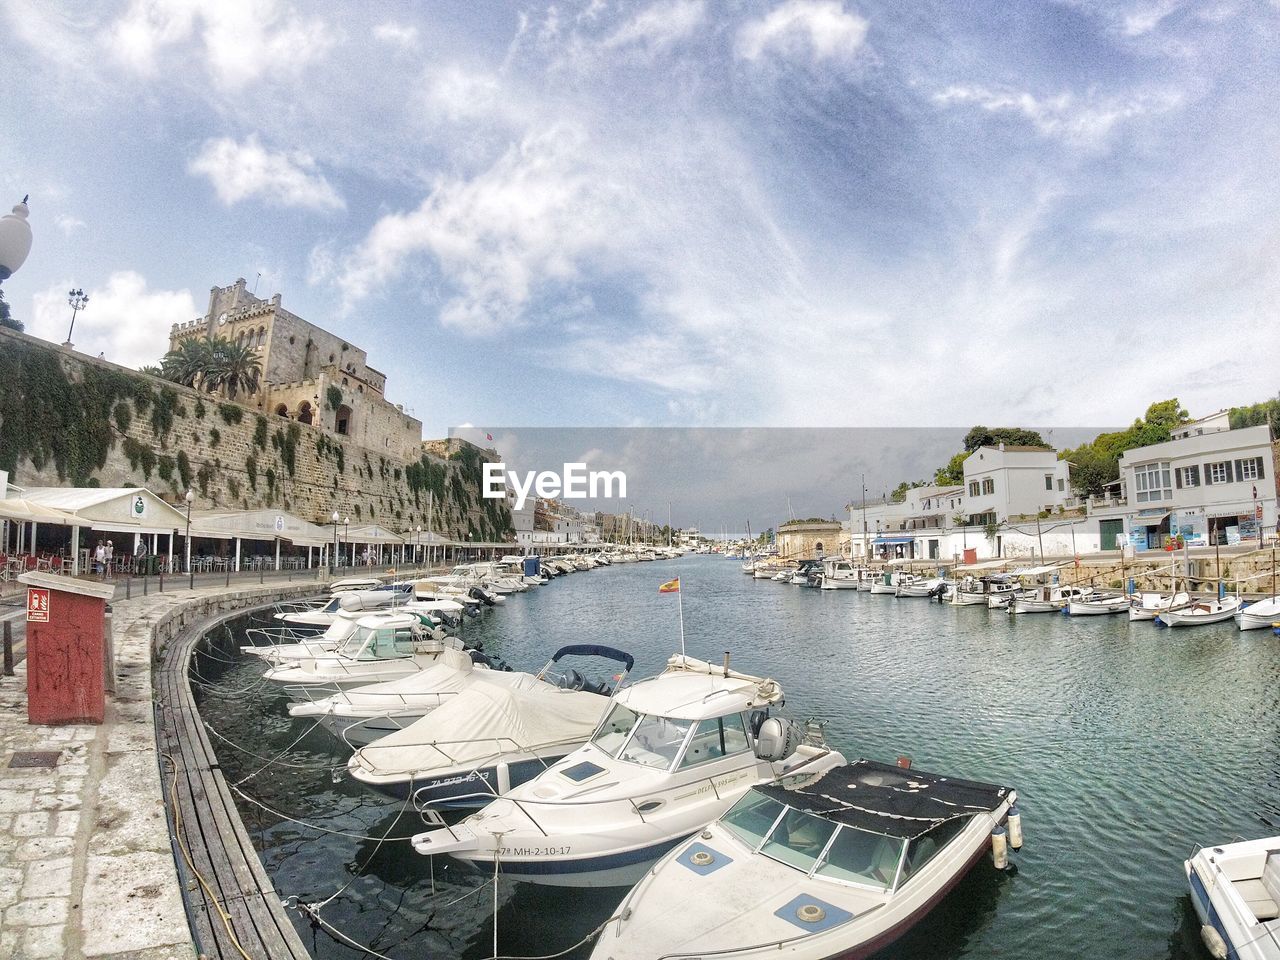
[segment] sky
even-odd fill
[[[210,288],[244,277],[262,298],[280,292],[286,308],[359,344],[432,437],[455,427],[918,427],[1128,423],[1153,401],[1176,395],[1195,415],[1276,395],[1280,290],[1280,4],[1273,0],[1064,0],[1057,2],[838,0],[305,4],[274,0],[128,0],[112,3],[6,0],[0,7],[1,104],[0,204],[31,194],[32,255],[2,289],[30,332],[60,343],[67,335],[69,287],[91,295],[76,323],[76,347],[132,366],[156,361],[166,348],[169,325],[204,313]]]

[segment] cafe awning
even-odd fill
[[[146,488],[45,488],[28,488],[23,499],[70,514],[81,525],[98,531],[129,532],[144,534],[170,534],[185,528],[186,516]]]
[[[86,525],[70,514],[52,507],[22,498],[0,499],[0,519],[21,522],[33,522],[39,524],[52,524],[66,526]]]
[[[234,539],[268,541],[277,539],[289,541],[295,545],[318,547],[332,542],[333,538],[331,531],[284,511],[271,509],[245,511],[191,511],[191,537],[230,540]]]

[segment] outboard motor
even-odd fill
[[[755,751],[757,757],[768,762],[779,762],[792,755],[798,747],[802,738],[802,733],[792,721],[779,717],[770,717],[761,724],[756,744]]]
[[[569,669],[564,676],[559,678],[557,685],[562,689],[575,691],[579,691],[583,690],[587,682],[585,677],[577,670]]]
[[[494,606],[494,600],[483,590],[477,586],[473,586],[468,591],[468,596],[490,607]]]
[[[941,583],[936,587],[930,591],[929,595],[931,599],[941,601],[943,598],[947,590],[947,586],[945,583]]]

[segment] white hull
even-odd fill
[[[1242,608],[1238,614],[1239,628],[1242,630],[1265,629],[1280,621],[1280,597],[1273,597],[1268,599],[1258,601]]]
[[[1258,840],[1238,842],[1200,850],[1184,863],[1193,906],[1201,924],[1201,935],[1207,946],[1212,942],[1225,948],[1225,955],[1240,960],[1280,960],[1280,904],[1280,836]]]
[[[1158,619],[1168,627],[1187,627],[1209,625],[1233,619],[1239,607],[1239,599],[1230,597],[1219,601],[1198,602],[1181,609],[1173,609],[1161,612]]]
[[[1129,608],[1129,600],[1125,597],[1115,597],[1098,600],[1071,601],[1067,608],[1069,615],[1074,616],[1113,615],[1127,612]]]
[[[855,579],[850,578],[846,579],[832,579],[824,577],[821,582],[821,589],[828,590],[855,590],[859,589],[859,582]]]

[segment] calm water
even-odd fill
[[[537,669],[561,644],[598,641],[635,654],[637,676],[652,675],[679,646],[675,597],[656,594],[659,583],[680,575],[689,653],[716,661],[728,649],[737,668],[781,681],[792,715],[826,717],[828,739],[850,758],[911,756],[919,768],[1009,784],[1019,791],[1027,846],[1013,857],[1017,870],[1000,875],[984,860],[924,923],[880,956],[884,958],[1203,958],[1181,866],[1193,843],[1280,834],[1280,639],[1267,630],[1240,634],[1232,623],[1174,632],[1113,617],[1020,616],[849,591],[821,591],[747,578],[734,560],[691,556],[677,561],[618,565],[573,575],[517,597],[464,630],[521,669]],[[330,771],[346,758],[324,731],[287,717],[283,694],[255,679],[261,668],[228,655],[201,658],[202,714],[210,726],[240,747],[217,743],[227,779],[276,812],[338,833],[318,833],[242,801],[242,814],[280,891],[314,903],[339,891],[321,914],[353,939],[395,959],[491,957],[493,890],[484,877],[414,854],[404,838],[421,828],[415,815],[344,777],[335,783]],[[498,893],[500,953],[542,955],[568,947],[610,915],[625,890],[573,891],[501,883]],[[344,958],[363,955],[299,920],[299,929],[317,957]],[[268,767],[244,751],[285,761]]]

